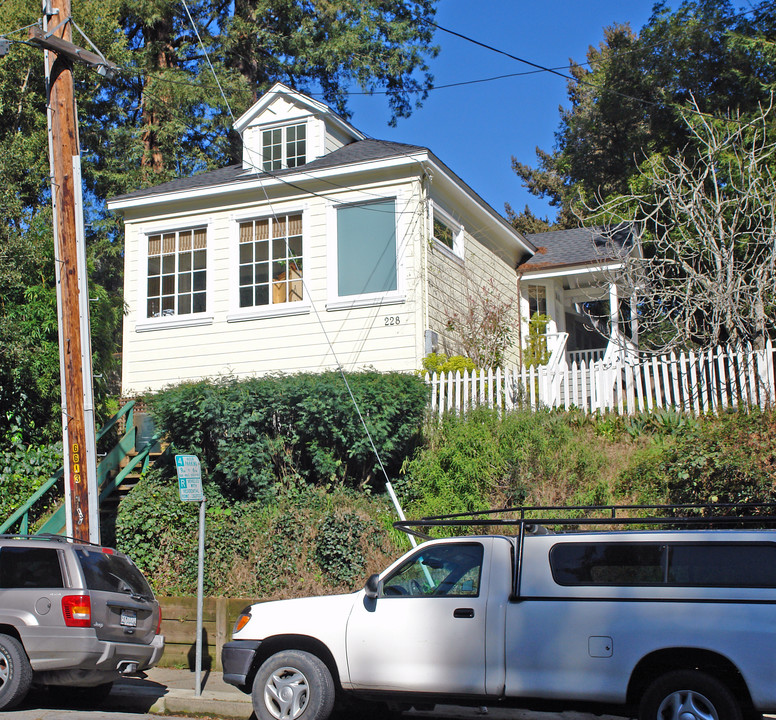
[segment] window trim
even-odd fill
[[[327,224],[329,241],[328,246],[328,274],[326,311],[334,311],[406,303],[405,256],[408,244],[407,233],[400,221],[400,195],[396,192],[378,196],[360,196],[356,199],[339,202],[331,202],[327,208],[328,220]],[[339,251],[338,240],[338,211],[343,208],[364,206],[389,201],[394,201],[395,244],[396,248],[396,290],[339,296],[338,256]]]
[[[549,316],[548,307],[549,309],[549,304],[548,300],[549,294],[547,285],[543,283],[535,283],[527,282],[525,286],[526,288],[525,293],[525,298],[528,305],[528,318],[529,322],[533,314],[531,311],[531,288],[540,288],[544,291],[544,296],[543,300],[544,304],[544,312],[539,312],[538,308],[536,312],[542,315]],[[540,299],[537,297],[537,305]]]
[[[463,224],[454,219],[452,215],[445,210],[434,201],[430,202],[429,220],[430,236],[432,238],[435,248],[446,253],[456,260],[464,260],[465,248],[465,228]],[[453,234],[453,244],[452,248],[437,238],[434,232],[434,226],[437,219],[449,229]]]
[[[139,332],[210,325],[214,320],[213,309],[213,218],[208,216],[199,220],[187,218],[178,222],[170,221],[145,225],[138,229],[136,238],[139,246],[137,276],[138,286],[135,331]],[[154,318],[146,318],[147,306],[148,268],[148,240],[151,235],[173,232],[177,233],[197,229],[204,228],[206,233],[206,310],[202,313],[191,313],[184,315],[161,316]]]
[[[262,207],[231,214],[229,218],[230,227],[229,234],[229,309],[226,318],[227,322],[239,322],[309,314],[311,310],[311,301],[309,295],[309,280],[307,276],[309,264],[309,212],[308,203],[289,206],[284,206],[280,212],[277,208]],[[264,218],[302,214],[302,264],[303,300],[295,302],[272,304],[242,308],[239,303],[239,248],[240,244],[239,233],[239,226],[241,222],[260,220]]]

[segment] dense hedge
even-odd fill
[[[161,394],[154,405],[176,450],[198,453],[205,461],[208,504],[206,591],[210,594],[277,598],[351,590],[410,546],[392,527],[395,516],[380,483],[368,483],[375,466],[342,394],[334,394],[336,376],[326,376],[319,387],[304,377],[182,386]],[[426,391],[410,376],[390,377],[381,389],[368,386],[387,376],[365,374],[353,383],[378,444],[385,451],[392,477],[403,456],[402,468],[394,485],[409,518],[514,505],[593,505],[597,504],[755,502],[776,500],[776,413],[756,409],[697,419],[669,411],[624,418],[614,415],[590,416],[577,412],[476,410],[463,418],[452,416],[426,422],[421,444],[413,449]],[[196,578],[197,507],[179,502],[173,469],[155,468],[121,504],[116,526],[118,547],[130,553],[150,578],[158,593],[194,593]],[[265,453],[266,465],[254,464],[254,447]],[[403,391],[379,403],[395,386]],[[264,438],[258,427],[271,427]],[[248,458],[244,469],[235,460]]]
[[[61,442],[44,445],[27,444],[23,442],[21,433],[12,428],[6,435],[0,451],[0,522],[4,522],[44,484],[50,479],[62,464],[62,449]],[[50,511],[60,501],[63,490],[61,480],[48,492],[44,502],[38,503],[29,519],[32,526]]]
[[[222,496],[217,487],[206,483],[206,542],[204,588],[207,595],[273,598],[349,591],[362,584],[369,574],[379,570],[410,545],[391,529],[392,517],[384,497],[377,497],[342,486],[323,488],[299,482],[281,490],[271,505],[257,500],[233,501]],[[160,470],[152,470],[120,504],[116,524],[117,547],[128,553],[149,578],[157,593],[169,595],[195,594],[197,577],[198,503],[180,503],[176,482]]]
[[[148,399],[158,426],[172,442],[174,452],[197,454],[205,472],[227,497],[238,499],[270,498],[280,484],[299,478],[316,483],[344,483],[350,486],[365,486],[374,483],[379,466],[342,376],[336,373],[283,375],[241,380],[205,381],[174,386]],[[347,374],[348,382],[389,476],[396,475],[403,461],[418,442],[427,399],[427,385],[415,375],[396,373],[359,372]]]

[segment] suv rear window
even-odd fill
[[[84,548],[80,548],[75,551],[84,573],[87,588],[91,590],[114,592],[139,595],[149,599],[153,597],[151,589],[141,572],[124,556],[106,553],[100,550],[92,550]]]
[[[680,543],[659,544],[641,543],[558,543],[550,551],[550,561],[554,580],[561,585],[594,586],[646,586],[657,585],[703,587],[776,587],[776,545],[769,543],[708,543],[704,544]]]
[[[19,588],[60,588],[64,587],[61,567],[57,550],[52,548],[18,547],[5,547],[0,548],[0,589]]]

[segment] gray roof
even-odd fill
[[[527,239],[537,248],[537,252],[528,260],[519,266],[522,272],[543,270],[575,265],[598,264],[602,262],[620,259],[629,252],[633,245],[632,229],[628,226],[622,226],[609,230],[602,228],[582,228],[527,234]]]
[[[353,142],[306,164],[298,167],[275,171],[258,173],[252,170],[247,170],[240,164],[231,165],[217,170],[204,172],[185,178],[178,179],[155,186],[138,190],[111,198],[110,201],[149,197],[164,194],[246,182],[258,179],[265,179],[351,165],[360,163],[410,155],[419,152],[429,152],[426,148],[420,146],[370,139],[366,139]]]

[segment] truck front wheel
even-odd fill
[[[708,674],[693,670],[669,672],[657,678],[648,688],[644,694],[640,705],[639,720],[742,720],[742,711],[731,691],[722,683]]]
[[[297,650],[286,650],[274,654],[261,665],[254,680],[252,691],[252,704],[258,720],[328,720],[333,708],[335,697],[334,683],[328,667],[316,656],[306,652]]]

